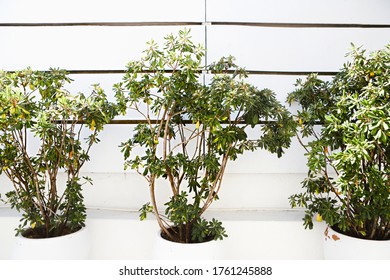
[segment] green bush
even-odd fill
[[[46,72],[27,69],[22,71],[10,72],[0,72],[0,173],[5,173],[12,183],[14,190],[7,193],[5,200],[14,208],[23,212],[21,223],[16,234],[23,233],[26,227],[30,227],[28,235],[32,237],[47,237],[58,236],[75,231],[84,226],[86,216],[82,193],[82,183],[91,181],[88,177],[83,180],[79,176],[80,169],[89,158],[88,152],[93,144],[99,141],[97,137],[98,133],[113,115],[115,107],[107,101],[103,90],[96,85],[92,94],[88,96],[81,94],[73,95],[64,88],[65,84],[71,81],[64,70],[54,69]],[[66,186],[58,186],[57,179],[59,172],[64,172],[66,176]],[[90,129],[84,145],[82,140],[86,126]],[[38,142],[38,149],[33,148]]]
[[[319,80],[316,74],[312,74],[303,82],[298,80],[298,88],[289,95],[289,103],[298,102],[301,108],[296,117],[301,129],[301,143],[305,147],[309,170],[308,176],[303,182],[304,193],[291,196],[290,201],[293,207],[302,206],[307,209],[304,223],[306,227],[313,228],[313,217],[316,213],[335,229],[348,235],[364,239],[386,240],[390,239],[390,44],[382,50],[376,51],[367,56],[361,48],[354,48],[349,55],[351,59],[330,82]],[[324,126],[318,127],[319,122]]]
[[[121,146],[127,166],[135,170],[147,180],[152,200],[141,208],[141,219],[145,219],[148,212],[153,212],[164,235],[171,240],[184,243],[199,242],[211,239],[222,239],[227,234],[218,220],[206,221],[202,216],[206,210],[218,197],[227,163],[231,160],[236,160],[240,154],[260,148],[266,149],[281,156],[284,148],[288,147],[292,136],[294,123],[288,112],[276,99],[273,92],[267,89],[260,90],[245,81],[246,71],[236,66],[232,57],[224,58],[208,66],[204,66],[205,52],[203,48],[192,43],[188,31],[184,30],[177,36],[166,36],[164,46],[160,48],[155,42],[150,42],[143,58],[129,63],[123,81],[115,86],[118,105],[123,114],[129,109],[138,112],[145,120],[135,127],[134,136]],[[160,178],[168,181],[171,194],[164,213],[158,211],[156,192],[156,181]],[[246,130],[248,126],[254,126],[265,120],[259,139],[249,139]],[[204,73],[212,74],[211,82],[205,85],[201,78]]]

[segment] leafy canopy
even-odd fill
[[[108,102],[103,90],[96,84],[91,95],[87,96],[81,93],[74,95],[67,91],[64,86],[71,81],[64,70],[52,69],[46,72],[40,71],[34,71],[29,68],[21,71],[11,72],[0,72],[0,173],[4,173],[13,182],[14,190],[6,194],[6,201],[23,214],[17,233],[22,232],[26,226],[31,227],[34,236],[45,237],[62,235],[67,231],[75,231],[84,225],[86,215],[81,190],[82,184],[79,172],[84,163],[89,160],[88,152],[93,144],[99,141],[97,137],[99,131],[103,130],[103,125],[110,121],[114,113],[114,106]],[[57,186],[58,173],[62,170],[66,175],[66,186]],[[90,182],[90,178],[85,178],[84,182]],[[87,135],[84,143],[82,138]],[[83,129],[87,125],[87,130]]]
[[[177,36],[169,35],[161,48],[152,40],[140,60],[130,62],[122,82],[115,86],[118,107],[124,115],[129,109],[137,112],[146,120],[135,127],[133,137],[121,145],[126,167],[134,169],[148,181],[152,200],[141,208],[141,218],[145,219],[148,212],[154,212],[161,229],[168,238],[180,242],[201,242],[210,238],[219,239],[227,236],[220,222],[215,220],[207,221],[201,216],[213,201],[217,200],[227,162],[238,158],[242,153],[260,148],[266,149],[281,156],[284,148],[289,146],[294,124],[287,110],[277,101],[273,92],[268,89],[260,90],[246,81],[247,72],[235,64],[233,57],[224,57],[208,66],[204,66],[205,52],[202,46],[193,44],[188,30],[182,30]],[[156,181],[161,178],[168,181],[171,192],[171,198],[166,204],[164,215],[158,211]],[[259,138],[250,139],[246,131],[261,123],[265,122],[260,128]],[[210,83],[202,81],[210,77]],[[167,230],[171,226],[174,232]]]
[[[305,82],[298,81],[298,88],[288,96],[290,102],[298,102],[301,108],[296,117],[301,129],[301,137],[309,139],[305,143],[300,140],[307,152],[308,177],[303,181],[304,192],[290,197],[292,207],[301,206],[306,207],[305,227],[313,228],[312,216],[317,213],[331,226],[336,226],[338,230],[352,236],[365,239],[390,239],[390,80],[390,44],[383,49],[367,55],[363,49],[354,47],[350,55],[351,61],[346,63],[339,73],[329,82],[322,81],[314,74],[310,75]],[[316,122],[324,124],[321,128],[316,127]]]

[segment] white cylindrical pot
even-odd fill
[[[324,258],[330,260],[390,260],[390,240],[368,240],[351,237],[337,232],[330,227],[328,227],[325,233],[324,246]]]
[[[219,240],[213,240],[201,243],[179,243],[170,241],[165,239],[161,237],[161,232],[159,229],[156,235],[153,255],[154,259],[167,260],[217,260],[223,258],[223,241]]]
[[[76,232],[62,236],[57,237],[36,239],[26,238],[20,235],[15,238],[12,258],[20,260],[26,259],[47,260],[77,260],[88,259],[90,249],[88,233],[87,229],[84,227]]]

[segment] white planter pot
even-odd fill
[[[220,240],[216,241],[213,240],[211,241],[200,243],[178,243],[167,240],[161,237],[161,232],[159,229],[155,239],[154,253],[153,254],[154,259],[167,260],[213,260],[222,259],[223,255],[223,241]]]
[[[85,227],[74,233],[58,237],[34,239],[26,238],[20,235],[16,237],[13,250],[12,259],[20,259],[18,260],[26,259],[49,260],[73,260],[88,259],[90,250],[88,232]]]
[[[334,231],[330,226],[325,233],[324,246],[324,258],[330,260],[390,260],[390,240],[384,241],[371,240],[367,240],[351,237]]]

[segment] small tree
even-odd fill
[[[189,31],[180,31],[178,37],[171,35],[166,37],[164,47],[160,48],[152,41],[141,60],[129,63],[123,81],[115,86],[120,109],[124,114],[128,108],[136,111],[146,120],[136,125],[134,136],[121,146],[126,161],[125,166],[134,169],[146,179],[149,186],[151,201],[141,208],[141,219],[145,219],[148,212],[153,212],[162,231],[163,236],[173,241],[185,243],[198,242],[213,239],[221,239],[227,236],[221,222],[214,219],[207,221],[201,216],[218,197],[228,160],[234,160],[245,151],[263,148],[281,156],[284,148],[289,146],[293,122],[285,108],[277,101],[272,91],[267,89],[260,90],[244,81],[247,72],[234,64],[232,57],[224,58],[217,62],[206,67],[202,66],[205,53],[203,48],[192,43],[189,36]],[[156,182],[161,177],[169,182],[172,197],[166,204],[165,214],[159,212],[156,195]],[[261,127],[262,135],[257,139],[249,139],[246,131],[247,127],[259,124],[262,119],[266,123]],[[202,73],[212,73],[213,77],[209,85],[205,85],[200,81]],[[136,151],[142,151],[142,155],[137,155]]]
[[[307,209],[304,221],[305,227],[313,228],[312,218],[318,212],[318,219],[323,219],[335,229],[348,235],[364,239],[390,240],[390,83],[390,44],[385,49],[374,52],[368,57],[361,48],[354,48],[350,55],[353,61],[346,63],[330,83],[322,81],[314,74],[310,75],[305,82],[298,81],[298,89],[289,95],[290,103],[296,101],[301,105],[302,110],[298,112],[297,119],[300,125],[303,138],[310,137],[307,143],[300,140],[307,152],[309,175],[303,182],[304,193],[291,196],[290,201],[293,207],[302,206]],[[315,127],[317,122],[324,124],[321,129]]]
[[[88,96],[81,94],[73,95],[65,89],[64,84],[71,82],[65,71],[55,69],[45,72],[27,69],[22,71],[10,72],[0,72],[0,173],[4,173],[12,181],[14,189],[6,194],[7,200],[13,208],[23,212],[22,222],[17,230],[17,234],[24,232],[26,225],[31,228],[25,235],[36,237],[47,237],[58,236],[73,232],[84,226],[86,215],[83,201],[82,188],[83,183],[79,175],[80,170],[84,163],[89,160],[88,152],[93,144],[98,142],[97,134],[110,119],[113,115],[113,106],[108,102],[102,89],[96,85],[92,94]],[[67,175],[66,186],[58,186],[57,180],[58,174],[63,171]],[[90,132],[83,146],[82,140],[85,124]],[[39,142],[37,150],[33,148],[30,143]],[[90,178],[84,178],[86,182],[90,182]]]

